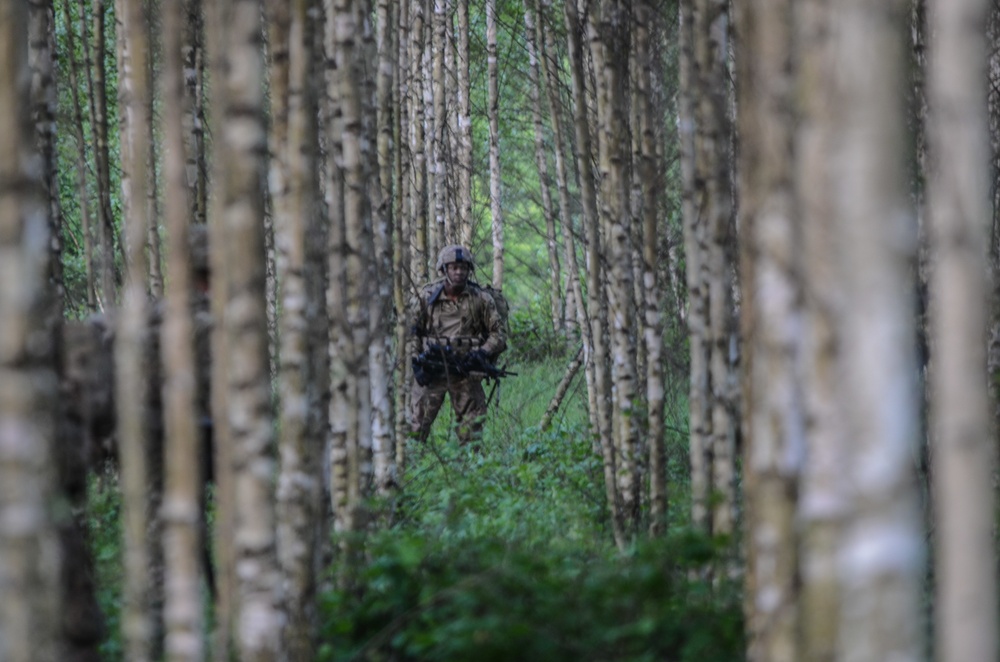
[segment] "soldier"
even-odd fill
[[[447,350],[458,359],[469,358],[491,362],[506,348],[505,332],[494,299],[470,278],[474,267],[471,253],[463,246],[448,246],[441,250],[436,265],[440,278],[422,287],[410,303],[408,318],[411,322],[408,342],[410,354],[414,359],[414,381],[411,392],[410,415],[411,432],[421,443],[427,439],[432,425],[444,401],[445,395],[449,394],[456,419],[459,441],[463,444],[480,439],[487,406],[481,374],[457,374],[452,370],[428,371],[422,367],[417,357],[423,353]]]

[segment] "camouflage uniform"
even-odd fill
[[[407,316],[412,322],[408,338],[409,356],[415,356],[434,344],[451,347],[458,356],[462,356],[479,349],[489,356],[496,356],[506,348],[506,339],[501,319],[493,299],[471,280],[453,300],[445,292],[446,278],[441,278],[423,286],[410,302]],[[459,439],[463,443],[480,438],[487,405],[481,377],[473,375],[462,377],[447,374],[425,386],[413,381],[411,389],[410,412],[411,433],[420,441],[425,441],[447,393],[450,397],[455,414]]]

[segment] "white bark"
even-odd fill
[[[280,633],[283,625],[278,568],[275,553],[275,514],[272,484],[274,468],[269,355],[268,320],[265,299],[266,286],[263,201],[259,184],[264,170],[263,158],[267,140],[263,119],[263,63],[260,49],[261,11],[255,0],[233,0],[230,10],[225,51],[228,60],[221,136],[228,159],[221,186],[228,300],[224,318],[228,356],[228,422],[231,430],[234,479],[236,614],[235,640],[241,660],[274,660],[280,647]]]
[[[49,262],[49,206],[27,105],[29,99],[27,6],[16,2],[0,14],[0,233],[0,383],[0,512],[0,581],[5,597],[0,603],[0,659],[16,662],[57,662],[63,658],[60,648],[60,550],[52,509],[56,486],[54,452],[58,381],[54,365],[54,337],[45,329],[51,298],[47,285]]]
[[[162,327],[161,351],[164,381],[163,390],[166,468],[163,510],[166,575],[165,582],[166,658],[176,662],[202,660],[204,656],[201,580],[200,571],[202,519],[200,496],[202,480],[196,393],[194,338],[190,291],[191,284],[188,242],[191,205],[188,194],[183,116],[187,113],[181,56],[181,45],[185,19],[180,3],[167,3],[161,7],[164,28],[162,94],[166,103],[164,121],[166,194],[164,203],[167,225],[167,249],[166,314]]]
[[[843,477],[846,473],[842,419],[838,405],[836,368],[841,344],[837,339],[836,318],[843,292],[836,269],[832,183],[829,155],[832,151],[834,109],[840,98],[834,86],[829,0],[810,0],[794,5],[798,70],[799,100],[795,144],[796,156],[795,183],[802,223],[803,338],[802,375],[806,412],[806,456],[801,475],[797,516],[800,526],[801,621],[800,654],[803,659],[834,660],[839,629],[839,584],[837,576],[837,549],[841,527],[848,508]]]
[[[919,436],[912,296],[916,237],[915,222],[906,189],[903,97],[906,59],[907,3],[902,0],[849,0],[836,5],[833,26],[837,87],[845,103],[837,105],[838,117],[833,158],[836,242],[845,307],[838,311],[839,331],[845,350],[841,355],[840,393],[849,459],[846,471],[852,506],[839,553],[842,598],[841,660],[920,660],[923,651],[921,611],[924,547],[913,461]]]
[[[152,658],[156,628],[152,596],[155,590],[149,574],[153,561],[148,538],[152,521],[150,488],[151,468],[157,459],[150,456],[147,402],[149,389],[146,278],[148,272],[145,251],[148,225],[147,206],[135,202],[146,200],[146,169],[148,161],[147,125],[149,121],[149,103],[146,26],[142,4],[137,0],[121,0],[120,69],[120,100],[124,119],[122,133],[123,177],[123,209],[125,213],[126,281],[121,310],[118,317],[115,348],[117,425],[124,520],[124,558],[123,635],[128,658],[140,662]]]
[[[936,585],[935,602],[937,660],[996,661],[998,651],[997,574],[994,538],[996,449],[985,366],[990,288],[988,277],[989,161],[985,88],[987,56],[984,29],[990,5],[989,0],[931,1],[929,7],[934,23],[929,61],[929,133],[932,169],[929,173],[929,225],[931,240],[931,364],[930,368]]]
[[[499,90],[497,52],[497,11],[496,0],[486,0],[487,32],[488,92],[488,103],[487,112],[489,127],[489,176],[490,205],[492,224],[493,267],[492,280],[493,287],[498,290],[502,290],[504,275],[504,223],[501,200],[501,170],[499,136]]]

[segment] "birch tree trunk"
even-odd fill
[[[629,337],[634,333],[633,276],[629,238],[632,227],[628,179],[624,169],[628,154],[627,118],[624,111],[624,86],[627,80],[629,59],[626,13],[618,1],[603,4],[603,10],[590,13],[591,56],[595,70],[598,126],[598,162],[600,177],[600,217],[606,236],[605,258],[609,265],[607,292],[611,346],[611,394],[613,398],[612,425],[615,453],[616,484],[624,523],[629,535],[634,535],[639,515],[637,430],[632,409],[638,389],[635,356]]]
[[[204,18],[202,14],[202,0],[186,0],[185,7],[186,19],[182,47],[183,75],[186,95],[188,100],[186,104],[187,111],[183,119],[186,159],[187,179],[193,190],[193,225],[204,225],[207,220],[207,165],[206,161],[204,121],[205,113],[204,82]]]
[[[838,311],[841,338],[848,351],[842,354],[843,420],[848,437],[851,510],[839,552],[842,597],[840,641],[842,660],[919,659],[922,649],[921,604],[924,551],[913,459],[919,437],[912,297],[916,228],[906,189],[903,99],[906,57],[907,2],[900,1],[849,0],[836,6],[834,29],[837,88],[845,100],[839,111],[833,159],[837,238],[836,253],[848,308]]]
[[[149,223],[147,238],[148,263],[149,271],[147,278],[150,296],[155,300],[162,300],[164,290],[162,260],[162,245],[159,228],[160,208],[159,182],[160,176],[160,160],[157,149],[156,132],[153,124],[151,111],[151,122],[144,128],[147,132],[147,139],[149,146],[149,156],[147,168],[149,182],[145,203],[147,207],[147,216]],[[155,47],[151,46],[151,55],[147,57],[148,77],[150,88],[156,85],[155,76],[156,72],[152,62]]]
[[[555,218],[550,189],[550,183],[542,120],[542,82],[537,44],[534,12],[529,1],[524,1],[525,38],[529,59],[529,93],[531,101],[535,146],[535,159],[539,177],[543,216],[546,224],[546,246],[548,255],[549,277],[549,307],[553,329],[558,332],[564,328],[561,291],[561,274]]]
[[[653,64],[650,45],[650,34],[657,34],[660,20],[651,2],[641,0],[636,4],[635,41],[635,54],[637,77],[635,88],[638,124],[634,129],[639,135],[640,144],[637,181],[641,190],[641,217],[643,238],[642,263],[643,318],[641,326],[646,350],[646,398],[648,417],[646,440],[649,456],[649,506],[650,531],[654,536],[665,532],[667,520],[666,463],[664,436],[663,324],[659,307],[661,285],[658,270],[658,236],[660,193],[664,189],[659,155],[656,145],[656,120],[653,84]]]
[[[146,278],[147,264],[145,252],[148,228],[147,207],[126,202],[146,199],[145,171],[149,152],[145,127],[149,120],[149,101],[146,24],[142,6],[138,0],[124,0],[120,6],[121,30],[119,41],[120,64],[119,95],[123,115],[122,144],[123,163],[122,178],[127,256],[126,284],[122,308],[116,321],[115,359],[119,450],[123,512],[125,571],[123,637],[129,660],[153,660],[160,634],[154,584],[150,570],[156,561],[153,555],[155,490],[149,490],[157,459],[151,456],[148,403],[149,381]]]
[[[360,37],[364,34],[363,18],[367,7],[363,0],[337,0],[335,5],[337,29],[337,47],[343,68],[340,91],[340,99],[343,122],[344,216],[346,332],[349,336],[345,360],[349,378],[347,382],[348,395],[347,442],[349,454],[349,469],[348,500],[351,513],[351,530],[360,530],[364,525],[363,497],[367,496],[372,476],[371,379],[368,357],[368,347],[371,339],[369,302],[373,294],[371,210],[368,204],[368,181],[371,155],[369,150],[370,136],[365,135],[364,118],[363,79],[360,64],[363,47]]]
[[[183,121],[189,110],[184,84],[181,48],[186,16],[181,3],[167,3],[161,6],[164,35],[162,89],[164,104],[165,173],[166,185],[165,206],[168,244],[167,261],[169,278],[166,284],[166,313],[162,326],[161,354],[164,373],[163,389],[166,469],[163,511],[166,572],[165,583],[165,647],[167,660],[193,662],[204,659],[201,579],[198,561],[201,553],[201,456],[196,398],[195,358],[191,290],[191,266],[188,242],[191,212],[186,167],[187,162]]]
[[[745,341],[743,402],[745,414],[743,482],[747,513],[747,584],[749,611],[749,660],[794,662],[802,658],[797,649],[798,611],[795,514],[795,496],[803,455],[805,418],[798,372],[802,318],[798,256],[801,244],[792,178],[795,166],[793,147],[794,119],[792,104],[792,4],[786,0],[762,0],[741,5],[736,15],[740,144],[741,326]]]
[[[592,143],[587,111],[582,42],[583,28],[574,3],[568,2],[563,6],[568,38],[568,52],[572,78],[578,166],[587,240],[588,314],[591,329],[592,357],[594,368],[594,394],[592,401],[596,403],[596,415],[597,427],[593,431],[602,451],[606,494],[611,515],[612,529],[616,544],[622,550],[626,543],[623,518],[617,487],[615,450],[613,440],[609,402],[611,395],[610,381],[607,369],[609,358],[604,323],[607,310],[601,265],[601,245],[595,186],[591,167]]]
[[[410,150],[412,162],[412,180],[410,217],[411,241],[411,272],[415,285],[428,279],[432,273],[430,266],[433,262],[430,252],[430,244],[427,225],[427,175],[424,128],[424,113],[423,109],[424,81],[422,70],[422,61],[424,49],[424,3],[420,0],[415,0],[411,3],[410,32],[410,93],[409,97],[410,117]]]
[[[458,132],[458,153],[456,157],[458,173],[458,220],[460,244],[471,247],[473,240],[472,207],[472,178],[473,158],[472,125],[470,105],[471,86],[470,81],[469,8],[469,0],[455,0],[457,17],[456,90],[456,105]]]
[[[692,505],[692,522],[696,528],[708,531],[708,498],[711,485],[709,460],[711,423],[709,406],[710,398],[708,326],[708,295],[702,266],[706,259],[705,225],[699,215],[704,193],[696,189],[696,100],[698,96],[698,69],[695,52],[694,0],[687,0],[680,4],[680,53],[678,131],[680,138],[684,248],[688,297],[687,321],[690,350],[689,420]]]
[[[407,92],[409,35],[409,0],[391,3],[395,22],[398,26],[398,39],[395,43],[397,58],[394,74],[392,104],[396,111],[393,117],[393,122],[397,145],[393,152],[395,192],[393,199],[394,217],[392,255],[393,264],[396,364],[394,388],[396,446],[394,462],[398,478],[402,479],[406,460],[406,441],[408,430],[406,415],[408,409],[409,357],[406,350],[407,323],[405,319],[406,293],[412,279],[409,245],[410,235],[409,199],[411,190],[409,174],[410,163],[408,158],[404,159],[404,146],[408,146],[407,134],[410,120]],[[458,68],[461,73],[461,61]]]
[[[447,215],[447,207],[448,167],[446,163],[446,152],[448,120],[446,110],[447,87],[445,65],[445,52],[447,48],[446,29],[446,0],[432,0],[431,41],[431,76],[432,106],[433,110],[430,125],[433,131],[430,137],[431,153],[431,189],[435,243],[439,248],[455,241]]]
[[[988,94],[987,98],[992,168],[996,171],[1000,166],[1000,39],[1000,0],[992,0],[987,26],[987,44],[991,46],[988,56]],[[993,421],[994,429],[1000,427],[1000,399],[997,386],[1000,382],[1000,279],[994,275],[993,281],[989,335],[987,358],[993,404]],[[993,274],[1000,274],[1000,187],[994,181],[991,188],[992,218],[990,245],[990,266]]]
[[[373,464],[376,491],[384,496],[397,483],[395,461],[396,430],[394,426],[392,368],[389,352],[390,340],[387,324],[390,318],[389,312],[393,305],[393,266],[391,256],[393,225],[392,201],[393,185],[392,173],[393,165],[392,115],[391,96],[396,48],[393,36],[395,32],[388,0],[379,0],[376,10],[377,31],[376,48],[378,67],[376,78],[376,98],[375,155],[377,163],[377,177],[371,177],[371,188],[375,202],[372,211],[373,233],[373,262],[375,279],[377,283],[377,295],[370,299],[371,330],[372,338],[369,348],[369,359],[371,368],[371,395],[373,412],[372,429]]]
[[[316,410],[321,410],[322,362],[316,363],[318,344],[325,353],[326,343],[317,334],[317,326],[326,321],[315,295],[321,295],[322,272],[316,267],[323,262],[309,244],[324,246],[318,217],[316,172],[317,108],[313,67],[311,0],[299,0],[286,7],[274,6],[272,26],[277,29],[283,20],[286,30],[271,33],[286,45],[271,44],[275,58],[282,49],[288,58],[284,79],[287,91],[285,134],[274,138],[282,153],[278,159],[286,186],[275,216],[277,267],[281,313],[279,320],[279,374],[281,433],[278,441],[279,465],[276,495],[278,561],[282,578],[285,622],[283,633],[283,649],[288,660],[312,659],[316,653],[318,621],[316,599],[316,573],[319,546],[318,525],[321,511],[321,444],[326,428],[317,418]],[[272,89],[272,103],[279,103]]]
[[[0,520],[0,584],[6,587],[7,596],[0,604],[0,658],[14,662],[62,660],[60,625],[59,541],[51,512],[56,491],[54,453],[56,434],[58,377],[55,370],[54,338],[47,329],[52,294],[47,282],[49,274],[49,204],[40,170],[30,167],[37,155],[28,104],[31,92],[28,65],[28,6],[16,2],[0,14],[0,245],[5,276],[0,281],[0,417],[6,422],[0,434]]]
[[[491,208],[493,258],[492,263],[492,284],[495,289],[501,290],[503,285],[504,271],[504,222],[501,201],[501,171],[499,145],[499,85],[497,63],[497,11],[496,0],[486,0],[488,83],[488,98],[487,115],[489,126],[490,210]]]
[[[350,402],[349,397],[350,372],[347,366],[348,344],[351,338],[346,315],[346,255],[344,221],[344,177],[342,152],[343,124],[340,98],[344,65],[338,46],[333,0],[324,0],[324,12],[326,16],[324,42],[327,63],[325,106],[325,133],[327,140],[327,181],[325,186],[327,211],[329,216],[328,261],[328,286],[326,294],[326,304],[330,320],[330,336],[329,353],[331,384],[331,396],[329,406],[329,438],[328,442],[329,486],[334,533],[350,532],[352,525],[349,497],[350,484],[348,448]]]
[[[800,588],[800,659],[835,660],[840,628],[840,597],[837,564],[837,549],[847,509],[845,437],[839,405],[837,368],[843,343],[838,339],[837,317],[843,293],[836,265],[833,173],[830,156],[833,152],[835,110],[841,97],[835,87],[831,3],[827,0],[804,0],[793,5],[798,88],[794,183],[802,224],[803,352],[801,362],[802,386],[805,397],[805,458],[800,479],[798,504]]]
[[[535,23],[541,62],[544,66],[547,93],[552,124],[557,185],[564,256],[567,275],[567,291],[572,295],[576,320],[583,343],[585,372],[588,386],[589,408],[591,428],[596,430],[596,390],[594,386],[594,366],[592,358],[593,345],[590,334],[590,326],[583,295],[570,206],[569,181],[563,150],[564,141],[562,124],[563,108],[559,91],[559,77],[554,57],[547,54],[545,31],[542,26],[540,7]]]
[[[988,277],[989,160],[985,89],[987,55],[984,26],[988,16],[989,0],[966,0],[962,2],[932,2],[930,7],[935,27],[931,42],[928,99],[930,107],[929,137],[933,167],[929,175],[929,224],[932,262],[930,275],[932,360],[930,368],[935,528],[935,636],[937,659],[996,661],[998,649],[997,576],[994,536],[996,446],[985,367],[990,295]]]
[[[717,494],[711,512],[711,532],[719,534],[731,533],[735,524],[735,437],[737,430],[733,345],[734,341],[732,288],[734,279],[732,248],[735,243],[732,233],[731,159],[729,110],[728,33],[729,20],[726,2],[722,0],[697,0],[694,11],[694,45],[699,96],[696,108],[696,178],[704,187],[699,193],[699,222],[704,223],[704,261],[699,264],[707,297],[707,340],[709,393],[709,439],[711,458],[711,492]]]
[[[226,201],[224,179],[226,167],[230,159],[229,146],[221,133],[211,134],[212,171],[210,203],[207,209],[210,272],[212,279],[210,298],[212,325],[210,343],[212,359],[211,366],[210,389],[215,486],[214,493],[215,517],[213,535],[216,569],[215,629],[212,636],[212,659],[218,662],[228,662],[236,655],[235,630],[237,615],[235,556],[236,515],[235,468],[233,435],[229,420],[229,352],[225,320],[228,301],[228,240],[224,215]],[[225,81],[227,65],[226,43],[231,11],[231,4],[211,2],[205,5],[206,43],[218,46],[208,49],[210,79],[218,81]],[[211,85],[210,112],[211,117],[223,117],[227,108],[225,84]]]
[[[266,136],[263,120],[263,64],[259,46],[261,23],[260,5],[254,0],[232,0],[228,7],[227,39],[224,43],[228,65],[224,85],[221,137],[227,159],[220,188],[226,260],[225,285],[227,300],[224,323],[228,356],[228,418],[231,435],[234,490],[234,559],[237,581],[235,598],[235,639],[241,660],[275,660],[280,648],[280,632],[284,617],[280,608],[279,575],[275,553],[275,511],[271,484],[274,464],[271,454],[273,431],[270,398],[268,332],[265,290],[264,210],[260,185],[264,171]]]

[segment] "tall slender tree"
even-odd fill
[[[986,662],[998,659],[998,641],[994,522],[996,447],[985,369],[989,303],[988,224],[989,208],[987,103],[983,81],[987,80],[985,26],[989,8],[989,0],[967,0],[963,2],[930,2],[935,28],[932,36],[928,82],[930,156],[932,165],[929,175],[929,226],[931,241],[930,292],[932,358],[930,370],[934,513],[936,647],[938,660],[976,659]]]
[[[665,531],[667,512],[663,361],[663,323],[659,307],[660,283],[658,260],[661,192],[663,188],[659,151],[656,146],[657,129],[652,48],[650,41],[661,33],[660,19],[652,3],[641,0],[635,6],[635,53],[637,76],[635,90],[638,124],[634,129],[640,136],[636,179],[642,192],[640,211],[644,241],[642,251],[642,288],[644,295],[641,326],[646,354],[646,387],[645,396],[648,414],[645,445],[649,454],[649,478],[650,530],[654,535]]]
[[[456,165],[458,172],[458,236],[462,245],[471,246],[473,239],[472,196],[472,176],[473,152],[471,106],[469,0],[455,0],[457,22],[456,85],[457,143]]]
[[[600,447],[602,453],[606,494],[610,511],[615,541],[620,548],[624,548],[626,541],[617,487],[615,449],[612,436],[610,403],[611,391],[608,371],[609,357],[605,323],[607,308],[601,260],[602,251],[594,176],[591,165],[592,153],[591,129],[587,115],[586,89],[582,40],[584,27],[573,2],[563,5],[568,39],[568,52],[572,81],[576,143],[576,157],[583,207],[584,223],[587,245],[587,304],[592,346],[591,353],[594,373],[592,402],[596,405],[596,427],[592,432]]]
[[[264,210],[260,186],[265,166],[266,135],[263,118],[263,64],[260,46],[261,11],[255,0],[234,0],[223,4],[228,17],[224,53],[226,61],[221,128],[227,162],[219,186],[226,262],[224,287],[228,298],[222,323],[226,334],[228,385],[228,421],[231,435],[234,500],[234,560],[238,571],[234,597],[235,639],[241,660],[275,660],[280,647],[281,616],[277,562],[275,556],[275,518],[272,482],[274,460],[271,454],[273,435],[265,289]]]
[[[743,482],[747,516],[747,571],[749,652],[750,660],[797,660],[797,560],[794,498],[803,454],[805,417],[798,374],[802,304],[798,260],[800,242],[792,177],[794,169],[792,87],[792,4],[784,0],[764,0],[742,4],[736,13],[737,55],[737,97],[740,137],[740,237],[741,329],[746,345],[743,353],[744,459]]]
[[[838,645],[845,659],[919,659],[923,646],[920,612],[924,548],[912,460],[919,436],[915,346],[913,329],[912,274],[916,244],[916,227],[906,187],[904,102],[908,6],[905,1],[848,0],[835,6],[833,20],[836,89],[845,101],[837,106],[833,161],[835,252],[846,305],[837,312],[840,339],[849,350],[840,355],[841,414],[849,459],[843,475],[850,476],[850,507],[840,548],[841,626]]]
[[[203,480],[197,406],[191,266],[189,243],[192,206],[190,200],[183,118],[189,111],[183,76],[182,44],[186,16],[181,3],[165,3],[161,6],[163,33],[163,73],[160,81],[163,104],[165,207],[168,240],[167,253],[166,309],[162,326],[161,353],[162,359],[166,470],[163,515],[164,520],[166,657],[171,660],[195,662],[204,659],[202,591],[202,580],[199,563],[202,540],[201,484]]]
[[[598,39],[592,42],[594,65],[603,69],[596,77],[605,89],[597,89],[599,104],[599,162],[602,196],[602,223],[605,228],[607,260],[609,264],[607,292],[612,353],[613,430],[615,435],[617,484],[626,525],[634,536],[637,527],[640,507],[639,478],[638,430],[634,407],[638,398],[636,357],[631,337],[636,333],[633,293],[633,272],[631,244],[632,220],[629,198],[630,186],[626,169],[629,158],[629,129],[625,105],[625,88],[628,82],[630,9],[624,2],[603,3],[601,15],[591,12],[592,20],[600,20],[595,27]]]
[[[374,157],[377,164],[377,176],[373,172],[370,181],[375,203],[372,207],[373,239],[373,266],[377,284],[377,295],[371,298],[371,341],[369,345],[373,413],[372,430],[373,458],[376,490],[383,495],[396,483],[395,448],[397,433],[393,418],[394,399],[390,350],[390,335],[387,331],[393,300],[393,279],[387,276],[394,273],[391,255],[394,221],[392,203],[393,188],[392,89],[395,66],[395,30],[392,20],[391,3],[386,0],[379,0],[376,9],[376,49],[378,61],[375,97],[376,116]]]
[[[317,111],[310,12],[313,4],[310,0],[299,0],[287,7],[289,20],[286,45],[288,58],[287,130],[281,160],[285,169],[287,192],[281,215],[275,217],[279,294],[281,304],[279,370],[280,407],[279,466],[276,495],[278,561],[281,569],[285,618],[283,648],[289,659],[312,659],[316,653],[317,634],[316,577],[321,506],[321,452],[325,428],[321,398],[323,361],[316,356],[326,352],[326,340],[315,332],[322,316],[322,261],[309,243],[324,245],[317,204],[318,180],[316,173]]]
[[[155,490],[150,490],[150,479],[155,461],[149,429],[149,347],[146,244],[148,220],[146,205],[125,203],[125,237],[127,249],[126,284],[116,322],[115,360],[119,447],[123,516],[125,569],[123,635],[128,658],[140,662],[154,658],[158,640],[155,592],[149,569],[154,563],[149,535],[153,527],[150,508],[155,504]],[[128,119],[122,132],[123,171],[122,182],[130,201],[146,201],[146,167],[149,156],[146,125],[149,121],[149,99],[147,56],[147,27],[142,3],[137,0],[121,0],[119,47],[123,75],[119,81],[119,98],[123,114]]]
[[[487,117],[489,126],[489,176],[490,205],[492,224],[492,286],[497,289],[502,289],[504,274],[504,223],[502,205],[501,169],[499,139],[499,79],[497,57],[497,0],[486,0],[488,83]]]
[[[3,267],[11,276],[0,281],[0,416],[5,422],[0,431],[0,521],[0,583],[8,589],[0,607],[0,658],[14,662],[37,660],[48,662],[62,659],[60,626],[59,545],[53,515],[55,488],[54,451],[58,385],[54,349],[54,335],[48,330],[52,291],[49,285],[49,204],[42,170],[30,166],[38,159],[28,102],[31,96],[28,62],[28,6],[16,2],[0,11],[0,202],[0,251],[4,255]]]
[[[835,137],[835,108],[842,98],[836,87],[831,19],[833,4],[826,0],[807,0],[793,5],[797,89],[794,186],[802,227],[801,273],[803,302],[801,370],[805,412],[805,456],[798,488],[800,594],[799,603],[799,653],[802,659],[835,659],[840,628],[840,598],[837,557],[842,526],[848,511],[847,494],[843,478],[846,472],[843,429],[837,394],[839,353],[845,349],[838,337],[837,317],[843,294],[836,268],[833,205],[835,197],[831,159]]]
[[[542,121],[542,78],[538,53],[537,32],[535,25],[535,10],[527,0],[524,3],[525,39],[529,57],[529,72],[530,85],[529,94],[531,99],[535,146],[535,159],[539,177],[543,216],[546,224],[546,246],[548,255],[549,277],[549,303],[551,320],[554,329],[558,330],[564,328],[561,291],[561,280],[559,252],[559,242],[556,231],[555,214],[552,203],[544,132]]]

